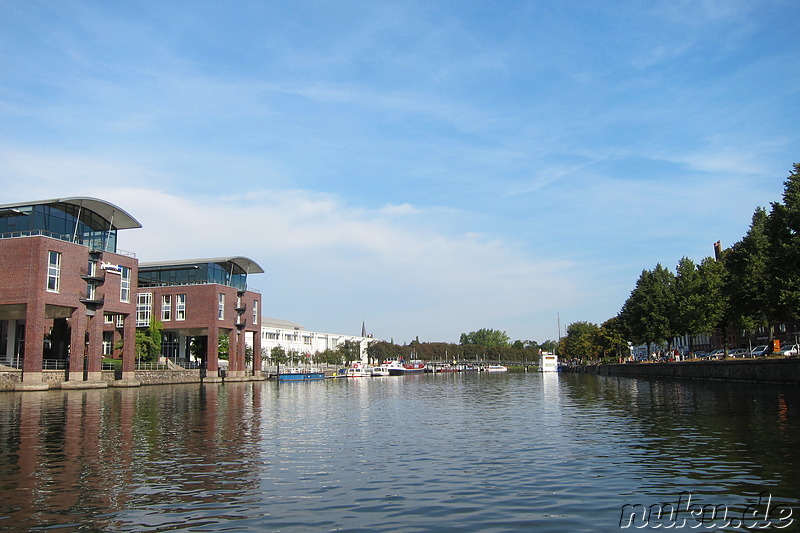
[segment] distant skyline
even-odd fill
[[[396,341],[458,342],[460,334],[484,328],[506,331],[511,339],[546,341],[577,320],[600,323],[617,314],[642,271],[660,263],[672,270],[683,255],[698,261],[712,254],[715,240],[728,247],[745,235],[754,209],[779,200],[800,146],[800,43],[794,22],[800,19],[800,3],[792,1],[615,2],[312,1],[200,2],[0,2],[0,203],[70,196],[95,196],[119,205],[142,223],[143,229],[120,232],[119,247],[135,252],[140,261],[242,255],[257,261],[267,271],[248,280],[263,295],[265,316],[291,320],[311,330],[359,335],[363,322],[374,337]]]

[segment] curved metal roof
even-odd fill
[[[146,262],[139,262],[139,271],[149,268],[164,268],[191,265],[205,263],[223,263],[230,262],[238,266],[248,274],[259,274],[265,272],[261,266],[251,259],[241,256],[231,256],[227,257],[187,259],[166,261]]]
[[[132,229],[141,228],[142,226],[137,220],[124,210],[113,204],[104,200],[90,197],[67,197],[61,198],[28,202],[19,202],[11,204],[0,205],[0,211],[7,209],[13,209],[21,207],[59,203],[69,204],[77,206],[93,211],[111,223],[114,228],[119,229]]]

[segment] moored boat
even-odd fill
[[[323,372],[300,368],[287,368],[279,372],[276,377],[277,381],[282,382],[308,381],[319,380],[323,380],[325,376]]]
[[[367,377],[371,376],[370,370],[362,363],[358,361],[352,363],[350,367],[346,370],[345,376],[349,378],[363,377]]]
[[[425,364],[420,361],[415,361],[393,360],[391,361],[385,361],[382,366],[385,366],[388,370],[389,374],[394,376],[415,373],[422,373],[425,368]]]
[[[509,369],[505,366],[497,364],[498,365],[490,365],[486,366],[484,370],[487,372],[507,372],[508,370]]]
[[[380,366],[374,366],[369,368],[370,375],[373,377],[377,377],[388,376],[390,375],[388,368],[382,365]]]

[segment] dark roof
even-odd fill
[[[88,197],[68,197],[61,198],[28,202],[19,202],[11,204],[0,205],[0,211],[29,206],[54,204],[59,203],[69,204],[82,207],[89,210],[93,211],[107,220],[117,229],[129,229],[142,228],[141,224],[128,213],[114,204],[100,199]]]

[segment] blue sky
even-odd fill
[[[0,196],[3,203],[66,196],[96,196],[120,205],[144,225],[121,234],[119,244],[143,261],[234,255],[252,257],[268,272],[249,281],[264,294],[265,315],[291,320],[317,331],[358,334],[364,320],[369,332],[382,339],[457,342],[460,334],[486,327],[506,331],[512,339],[553,340],[571,321],[601,322],[617,314],[643,269],[711,255],[713,241],[731,245],[745,234],[754,209],[780,199],[784,179],[800,156],[800,41],[796,29],[800,8],[797,1],[543,2],[420,1],[50,2],[0,0]]]

